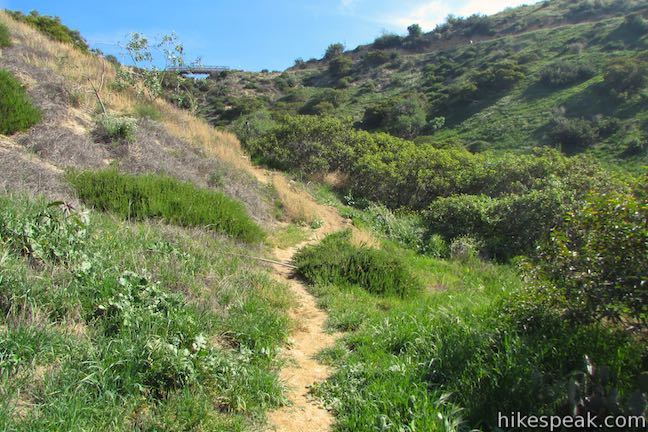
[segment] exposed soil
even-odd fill
[[[318,308],[315,298],[308,292],[304,284],[295,278],[290,268],[274,264],[273,269],[276,278],[288,284],[295,297],[297,304],[290,312],[290,317],[295,325],[290,342],[283,350],[288,363],[280,372],[280,377],[287,388],[287,394],[290,404],[269,414],[269,423],[271,430],[283,432],[308,432],[330,431],[334,420],[332,414],[314,400],[309,394],[311,385],[327,380],[331,372],[330,368],[318,362],[314,357],[325,348],[332,347],[339,335],[327,333],[325,327],[328,316],[326,312]],[[319,213],[325,224],[307,241],[299,245],[286,249],[275,249],[275,256],[280,261],[289,262],[297,250],[307,244],[315,242],[324,235],[348,227],[350,222],[343,219],[331,208],[312,202],[321,208]],[[313,200],[309,195],[303,198]],[[260,181],[264,174],[259,173]]]

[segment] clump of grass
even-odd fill
[[[410,272],[405,263],[399,258],[381,250],[352,244],[350,231],[346,230],[328,236],[318,244],[304,248],[294,258],[298,273],[311,283],[327,283],[342,286],[357,285],[370,292],[382,296],[408,297],[421,289],[421,283]]]
[[[110,114],[101,114],[97,119],[95,133],[99,139],[105,142],[122,142],[129,143],[135,141],[136,123],[132,118],[118,116]]]
[[[290,224],[277,230],[272,233],[267,242],[272,246],[280,248],[288,248],[308,239],[308,232],[306,228],[294,224]]]
[[[139,118],[145,118],[153,120],[158,121],[162,118],[162,114],[154,105],[150,104],[142,103],[137,103],[134,108],[134,115]]]
[[[41,120],[41,113],[32,103],[29,99],[22,85],[10,72],[0,69],[0,134],[9,135],[19,131],[27,129]]]
[[[10,33],[8,29],[4,24],[0,23],[0,48],[7,47],[12,46]]]
[[[67,176],[80,198],[88,205],[100,210],[113,212],[126,219],[143,220],[150,218],[158,218],[168,223],[183,226],[200,226],[225,233],[247,242],[260,241],[264,236],[262,229],[251,219],[243,205],[219,192],[211,190],[199,188],[189,183],[158,175],[144,175],[138,176],[121,173],[115,170],[98,171],[72,172]]]

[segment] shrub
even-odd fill
[[[351,72],[353,65],[353,61],[350,57],[341,55],[330,61],[328,68],[329,72],[335,77],[343,77],[347,75]]]
[[[325,53],[324,58],[325,61],[329,61],[334,59],[343,54],[345,47],[343,44],[339,43],[333,43],[327,47],[327,49]]]
[[[374,40],[373,47],[376,49],[384,49],[397,48],[401,46],[403,42],[403,38],[398,35],[390,33],[385,33]]]
[[[634,59],[627,59],[617,62],[609,66],[604,77],[604,84],[609,91],[614,95],[624,97],[628,96],[644,87],[646,83],[646,75],[647,73],[645,65]]]
[[[31,11],[29,15],[25,15],[19,11],[7,11],[13,18],[19,21],[24,22],[36,28],[51,39],[56,41],[70,44],[86,53],[90,48],[79,32],[64,25],[59,17],[41,15],[36,11]]]
[[[384,51],[378,50],[372,50],[363,55],[363,61],[369,65],[373,66],[377,66],[381,65],[390,61],[390,57],[389,53]]]
[[[298,273],[310,283],[326,283],[341,286],[357,285],[371,293],[383,296],[397,296],[401,298],[407,297],[422,288],[420,282],[410,274],[404,262],[400,259],[384,251],[363,246],[355,246],[350,241],[351,232],[347,230],[332,234],[323,239],[319,244],[305,247],[295,255],[294,260]]]
[[[586,205],[568,214],[563,225],[553,231],[550,238],[541,248],[536,264],[535,275],[541,284],[546,280],[564,296],[573,319],[587,322],[608,320],[633,324],[637,328],[648,328],[648,290],[645,279],[648,266],[648,232],[645,225],[648,217],[648,179],[644,178],[635,189],[634,193],[593,194]]]
[[[648,33],[648,23],[641,14],[637,12],[626,16],[623,24],[622,25],[624,28],[639,35],[644,35],[642,34]]]
[[[126,219],[142,220],[149,218],[159,218],[168,223],[184,226],[199,226],[226,233],[247,242],[256,242],[263,238],[263,233],[260,227],[250,218],[245,209],[240,203],[216,191],[198,188],[189,183],[179,181],[169,177],[154,175],[137,176],[120,173],[114,170],[94,172],[71,172],[68,176],[80,199],[88,205],[100,210],[113,212]]]
[[[134,119],[126,117],[122,117],[110,114],[102,114],[97,118],[95,133],[100,140],[106,142],[118,142],[129,143],[135,140],[136,123]]]
[[[595,71],[592,66],[572,62],[562,61],[547,66],[540,71],[540,80],[545,86],[552,87],[561,87],[581,82],[587,80],[595,75]]]
[[[140,103],[135,106],[134,111],[135,116],[139,118],[146,118],[152,120],[156,120],[156,121],[160,120],[162,116],[161,112],[157,108],[157,107],[151,104]]]
[[[4,24],[0,23],[0,48],[12,46],[10,31],[8,29]]]
[[[24,89],[20,83],[10,72],[0,69],[0,134],[9,135],[19,131],[24,130],[39,122],[42,116],[40,111],[31,103]]]
[[[578,118],[572,118],[560,117],[553,120],[549,133],[549,137],[555,144],[559,145],[561,150],[568,154],[571,154],[582,151],[593,145],[598,140],[598,130],[594,124],[586,119]]]
[[[411,38],[418,38],[422,36],[423,32],[421,26],[418,24],[413,24],[409,26],[408,25],[407,31],[408,29],[408,37]]]

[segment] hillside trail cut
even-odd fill
[[[288,285],[294,296],[296,305],[289,312],[294,327],[289,342],[283,349],[283,355],[286,360],[286,364],[279,374],[281,380],[287,388],[288,405],[269,413],[269,430],[280,432],[311,432],[330,431],[334,420],[334,416],[309,395],[310,387],[327,379],[331,372],[330,368],[318,362],[314,357],[321,351],[334,345],[338,335],[324,332],[328,315],[317,306],[316,300],[303,283],[294,277],[290,268],[276,263],[273,267],[273,274],[276,279]],[[310,239],[298,245],[285,249],[275,249],[275,256],[278,261],[289,263],[298,249],[308,244],[316,243],[325,235],[351,226],[349,221],[343,219],[334,209],[315,202],[312,197],[304,192],[303,200],[312,200],[309,205],[321,206],[319,214],[324,224],[313,233]]]

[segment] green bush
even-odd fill
[[[36,28],[51,39],[56,41],[70,44],[84,52],[88,52],[89,48],[88,44],[83,38],[78,31],[71,29],[63,24],[59,17],[41,15],[36,11],[31,11],[28,16],[19,11],[7,11],[13,18],[19,21],[24,22]]]
[[[310,283],[321,283],[337,285],[343,287],[356,284],[371,293],[383,296],[397,296],[401,298],[408,297],[422,288],[420,282],[414,277],[410,273],[404,262],[398,258],[384,251],[363,246],[355,246],[350,241],[350,231],[343,231],[328,236],[316,245],[308,246],[299,251],[294,258],[298,273]]]
[[[324,56],[324,60],[327,61],[333,60],[343,54],[345,47],[343,44],[339,43],[334,43],[328,46]]]
[[[581,152],[596,143],[598,136],[598,130],[595,124],[588,120],[580,118],[572,118],[560,117],[552,120],[549,132],[549,137],[552,141],[552,143],[558,145],[563,152],[570,154]]]
[[[8,29],[4,24],[0,23],[0,48],[12,46],[11,38],[11,35]]]
[[[140,103],[135,106],[134,111],[134,115],[139,118],[146,118],[151,120],[155,120],[157,121],[161,119],[162,115],[160,111],[159,111],[157,107],[151,104]]]
[[[351,71],[353,67],[353,61],[351,57],[340,55],[335,58],[329,62],[328,70],[333,77],[339,78],[347,76]]]
[[[27,129],[40,121],[42,116],[40,111],[32,104],[21,84],[10,72],[0,69],[0,134],[9,135],[19,131]]]
[[[547,66],[540,71],[540,82],[546,86],[551,87],[561,87],[578,83],[586,80],[594,76],[596,72],[592,66],[573,62],[561,61]]]
[[[646,85],[646,76],[648,72],[646,66],[637,59],[623,59],[609,66],[604,77],[604,85],[613,95],[621,97],[627,97],[641,89]]]
[[[540,250],[534,274],[541,285],[546,280],[564,296],[572,318],[578,321],[609,321],[627,323],[640,329],[648,327],[648,287],[645,280],[648,267],[648,231],[645,226],[648,215],[648,179],[644,178],[635,189],[634,193],[619,193],[597,194],[590,197],[586,205],[569,213],[564,223],[553,231]]]
[[[240,203],[216,191],[198,188],[189,183],[179,181],[169,177],[150,175],[137,176],[120,173],[115,170],[94,172],[71,172],[68,176],[80,199],[90,206],[103,211],[111,211],[126,219],[142,220],[149,218],[159,218],[168,223],[184,226],[199,226],[226,233],[247,242],[255,242],[263,239],[263,233],[260,227],[250,218],[245,209]]]
[[[136,124],[135,120],[131,118],[118,116],[110,114],[101,114],[97,119],[95,133],[99,139],[105,142],[118,142],[129,143],[135,141]]]

